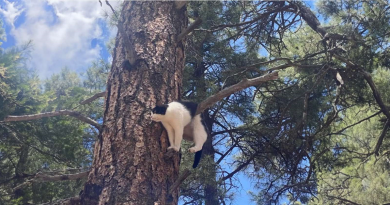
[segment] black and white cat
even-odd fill
[[[181,142],[183,138],[188,141],[192,141],[195,143],[194,147],[189,148],[189,150],[192,154],[196,152],[194,161],[193,168],[196,168],[200,160],[202,152],[202,148],[207,138],[207,130],[204,124],[200,114],[194,116],[197,109],[197,103],[192,102],[180,101],[175,101],[166,105],[156,106],[152,111],[152,120],[156,122],[161,122],[167,131],[170,145],[167,149],[174,149],[175,151],[179,151],[181,146]]]

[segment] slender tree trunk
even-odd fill
[[[15,180],[15,184],[14,185],[16,186],[24,182],[24,180],[22,177],[23,173],[25,173],[28,159],[29,151],[29,146],[25,144],[23,144],[20,149],[20,153],[18,163],[17,163],[15,171],[15,175],[18,176],[17,180]],[[23,197],[23,200],[21,201],[23,204],[27,204],[27,197],[25,197],[25,193],[22,187],[14,191],[14,198],[17,199],[21,197]]]
[[[198,55],[202,57],[198,59],[194,72],[194,76],[196,80],[196,91],[198,101],[206,100],[207,95],[206,89],[207,91],[205,76],[206,67],[202,60],[203,60],[204,50],[203,42],[199,47],[199,51]],[[216,167],[214,166],[207,166],[210,179],[209,183],[205,185],[203,190],[205,199],[205,205],[219,205],[218,196],[218,192],[216,182]],[[213,139],[211,135],[209,135],[203,147],[203,153],[205,159],[206,157],[211,160],[214,160],[215,152],[213,145],[212,146]],[[208,109],[203,112],[204,114],[204,118],[207,128],[211,133],[213,125],[213,122],[209,115]],[[206,35],[205,40],[209,37]],[[214,165],[214,161],[212,164]]]
[[[198,59],[194,72],[194,77],[196,80],[196,87],[195,85],[196,93],[196,98],[200,101],[205,100],[207,96],[206,89],[205,72],[206,68],[204,63],[203,65],[203,53],[204,55],[203,46],[203,42],[199,47],[198,55],[202,57]],[[205,199],[205,205],[218,205],[218,195],[216,183],[216,166],[207,166],[207,171],[210,175],[210,179],[209,183],[205,185],[203,190]],[[209,135],[203,147],[203,152],[204,158],[209,158],[207,159],[213,160],[215,156],[215,152],[214,148],[212,144],[213,141],[212,136]],[[207,109],[203,113],[205,123],[209,132],[212,132],[213,121],[211,120]]]
[[[184,47],[183,42],[177,42],[176,38],[187,25],[185,8],[175,9],[174,2],[145,2],[125,1],[121,16],[122,26],[119,30],[116,40],[113,63],[107,85],[107,92],[106,107],[100,139],[95,146],[93,165],[80,200],[82,204],[116,204],[153,205],[156,201],[160,204],[177,204],[178,192],[168,194],[169,188],[178,177],[179,163],[179,157],[177,153],[171,158],[164,157],[169,143],[165,131],[160,123],[151,122],[150,117],[151,109],[158,103],[166,103],[179,98],[184,64]],[[126,58],[126,51],[131,50],[131,59]]]
[[[218,192],[216,178],[216,167],[213,162],[213,166],[208,166],[209,170],[206,170],[209,172],[210,178],[211,181],[205,185],[204,190],[205,201],[205,205],[219,205],[218,196]],[[213,140],[212,136],[209,136],[206,141],[203,147],[203,153],[204,155],[209,157],[210,160],[214,160],[215,156],[215,151],[212,142],[214,141]],[[212,127],[213,123],[208,113],[208,109],[205,112],[205,122],[208,127],[208,130],[212,131]]]

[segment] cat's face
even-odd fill
[[[162,121],[163,117],[164,118],[168,105],[164,105],[160,106],[156,106],[152,111],[151,116],[152,121],[158,122]]]

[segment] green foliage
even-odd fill
[[[77,168],[77,172],[88,169],[91,165],[93,145],[98,133],[96,129],[76,119],[64,116],[59,116],[30,121],[6,123],[0,121],[0,204],[38,204],[77,195],[83,186],[84,179],[73,181],[51,182],[36,182],[14,189],[29,180],[38,172],[46,173],[53,175],[76,173],[68,168]],[[25,115],[56,111],[66,109],[70,110],[74,109],[86,116],[98,121],[102,119],[102,109],[103,100],[97,100],[90,104],[81,106],[79,102],[105,89],[105,86],[109,65],[101,60],[94,62],[91,67],[87,69],[85,78],[80,78],[78,74],[66,68],[62,69],[60,73],[55,74],[42,83],[33,70],[27,69],[25,65],[26,55],[30,47],[29,43],[25,47],[0,50],[0,119],[2,120],[9,115]]]
[[[342,1],[320,1],[316,3],[319,13],[327,21],[320,27],[330,34],[338,34],[341,39],[323,38],[307,24],[298,25],[305,10],[296,11],[301,2],[188,2],[188,14],[190,22],[202,18],[202,24],[187,37],[186,63],[183,78],[183,99],[200,102],[213,94],[246,78],[254,78],[266,74],[268,69],[288,63],[295,65],[279,71],[279,79],[237,92],[219,102],[204,113],[206,123],[211,132],[211,141],[205,144],[203,158],[199,166],[181,186],[182,200],[196,204],[206,204],[215,199],[222,203],[234,203],[238,179],[234,173],[244,173],[257,189],[251,192],[254,201],[260,204],[279,203],[283,198],[294,204],[378,204],[389,203],[389,131],[385,132],[379,156],[375,157],[373,151],[383,130],[385,118],[382,114],[373,115],[381,111],[361,71],[336,57],[340,56],[358,65],[371,75],[386,106],[390,108],[390,59],[389,49],[390,15],[388,1],[370,1],[346,0]],[[60,170],[63,174],[69,166],[84,169],[91,165],[92,147],[98,133],[95,129],[70,117],[61,116],[26,122],[0,123],[0,203],[22,204],[29,203],[35,204],[77,195],[84,181],[36,183],[17,190],[11,189],[30,178],[23,174],[33,174],[39,171]],[[97,100],[87,106],[78,103],[93,94],[104,91],[110,65],[102,60],[95,61],[88,70],[80,76],[66,68],[43,82],[23,65],[26,48],[15,48],[0,52],[0,120],[9,115],[21,115],[70,109],[75,110],[97,121],[102,122],[103,100]],[[190,168],[193,162],[193,155],[183,151],[181,169]],[[338,73],[345,83],[340,86],[335,79]],[[112,26],[118,23],[116,16],[110,15]],[[212,200],[207,198],[208,189],[215,192]],[[111,52],[115,44],[112,40],[109,44]],[[189,145],[185,144],[182,150],[187,150]],[[1,29],[0,36],[4,36]],[[263,62],[276,60],[270,63]]]
[[[189,12],[190,17],[195,18],[199,15],[202,19],[207,19],[198,30],[194,32],[189,41],[186,69],[184,75],[184,98],[194,100],[199,102],[214,93],[245,78],[251,78],[263,75],[265,70],[294,61],[295,65],[279,72],[279,80],[262,84],[261,86],[240,91],[217,103],[207,114],[212,132],[222,134],[212,135],[214,148],[220,157],[230,146],[236,146],[235,151],[227,157],[234,166],[248,161],[249,166],[243,169],[248,176],[256,182],[256,188],[260,189],[258,193],[253,192],[254,200],[261,204],[277,202],[284,197],[296,204],[307,203],[317,194],[322,201],[317,203],[347,202],[324,195],[324,190],[330,189],[328,184],[336,184],[344,179],[336,178],[334,173],[342,169],[350,170],[353,166],[357,173],[363,173],[368,170],[358,170],[372,165],[374,158],[372,153],[383,128],[383,115],[372,119],[380,122],[347,127],[380,110],[362,73],[355,68],[334,56],[341,56],[359,65],[367,72],[371,74],[385,105],[389,106],[388,38],[390,33],[388,1],[364,1],[350,0],[333,2],[321,1],[317,3],[320,14],[326,17],[326,24],[322,23],[323,28],[330,34],[340,34],[343,40],[324,39],[311,27],[304,23],[298,27],[293,24],[283,27],[283,22],[290,22],[295,15],[287,12],[269,15],[283,20],[266,21],[267,16],[247,28],[245,23],[256,17],[256,9],[266,12],[290,3],[284,2],[261,3],[251,2],[241,4],[237,2],[221,3],[190,3]],[[380,183],[370,188],[365,192],[362,185],[344,186],[331,193],[338,197],[343,193],[357,193],[346,196],[349,200],[364,204],[381,203],[387,201],[384,195],[387,185],[383,159],[388,155],[388,143],[387,134],[381,148],[385,154],[376,164],[383,165],[367,178]],[[215,163],[214,169],[222,173],[234,171]],[[360,200],[364,194],[373,195],[376,201]],[[279,58],[271,63],[250,67],[253,64]],[[267,49],[269,56],[263,58],[258,52],[262,49]],[[336,78],[338,74],[345,83],[340,86]],[[210,176],[209,180],[220,179],[221,175]],[[223,191],[223,181],[215,187]],[[331,177],[333,181],[324,182],[326,177]],[[224,25],[226,29],[219,29],[218,25]],[[302,3],[289,2],[295,6]],[[193,190],[186,185],[185,190]]]
[[[361,153],[368,153],[372,151],[376,144],[376,138],[381,134],[380,125],[380,116],[376,116],[351,128],[346,130],[342,135],[336,135],[331,138],[331,143],[338,148],[333,151],[333,156],[329,156],[337,159],[337,163],[328,169],[318,170],[317,174],[318,182],[318,192],[317,199],[313,198],[310,204],[334,204],[337,202],[344,203],[348,200],[360,204],[384,204],[390,201],[388,196],[390,184],[389,162],[387,156],[382,156],[378,158],[374,156],[362,157]],[[372,115],[375,111],[372,108],[354,108],[343,114],[350,117],[346,118],[337,126],[333,129],[338,129],[357,122]],[[387,139],[383,147],[389,148],[389,142]]]

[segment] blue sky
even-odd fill
[[[44,0],[0,0],[0,16],[3,22],[6,33],[6,40],[1,47],[6,48],[13,46],[19,46],[31,41],[33,46],[30,52],[29,64],[32,68],[36,69],[41,79],[45,79],[65,67],[78,72],[83,72],[95,59],[102,58],[109,62],[110,57],[105,45],[108,40],[116,35],[116,29],[108,26],[103,16],[109,9],[104,3],[102,8],[97,0],[68,1],[52,0],[42,1]],[[118,1],[112,1],[111,3],[114,7],[118,6]]]

